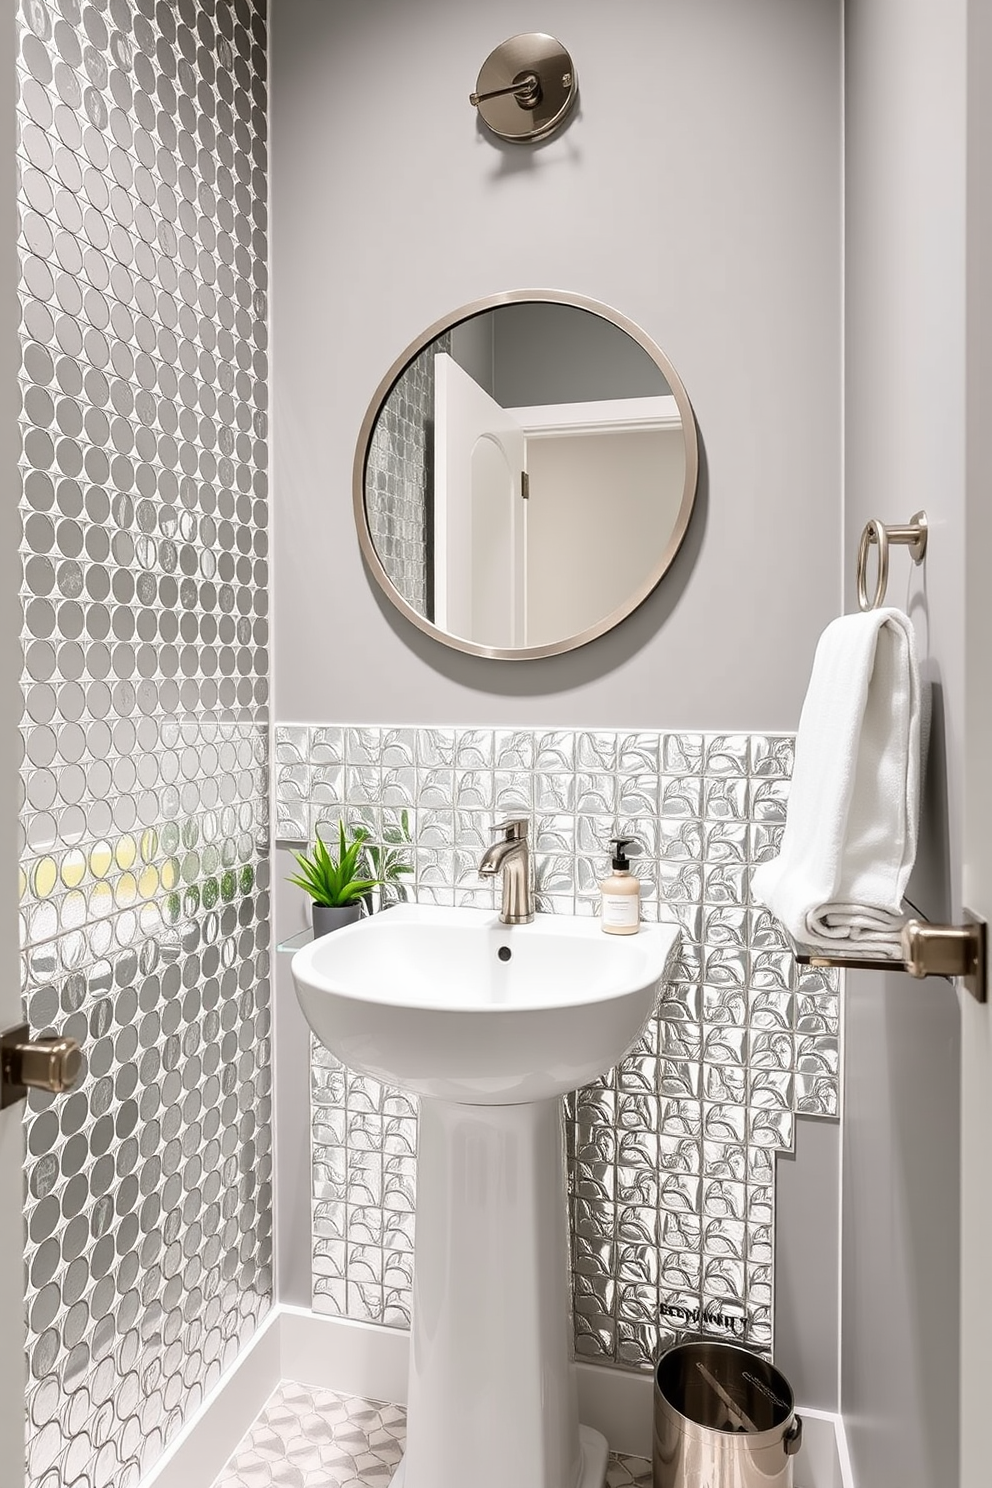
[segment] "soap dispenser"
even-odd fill
[[[613,838],[610,843],[614,850],[612,857],[613,874],[600,884],[601,896],[601,927],[604,933],[626,935],[638,933],[640,921],[640,883],[638,878],[630,872],[630,864],[624,850],[634,839]]]

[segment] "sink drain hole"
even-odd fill
[[[512,953],[511,949],[507,946],[502,946],[498,949],[497,953],[499,960],[503,962],[507,962],[511,959]]]

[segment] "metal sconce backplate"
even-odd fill
[[[577,79],[570,55],[558,40],[544,33],[524,33],[510,38],[495,49],[484,62],[470,100],[489,129],[501,139],[522,144],[546,138],[563,125],[574,104],[577,93]]]

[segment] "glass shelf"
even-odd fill
[[[871,956],[861,952],[847,953],[839,949],[835,952],[797,942],[788,932],[784,932],[798,966],[827,969],[832,968],[859,970],[904,971],[908,969],[903,957]]]
[[[311,942],[313,938],[312,927],[308,927],[277,943],[276,949],[277,953],[292,954]]]

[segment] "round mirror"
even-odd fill
[[[394,364],[376,391],[359,436],[355,468],[355,512],[362,549],[371,571],[393,604],[423,631],[462,652],[521,660],[551,655],[583,645],[619,623],[646,598],[670,566],[686,532],[695,497],[698,462],[695,422],[683,385],[665,355],[634,323],[595,301],[548,291],[505,293],[460,309],[428,329]]]

